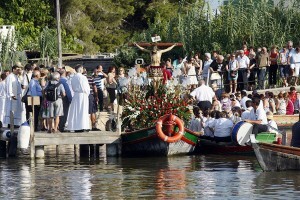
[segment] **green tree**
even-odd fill
[[[18,47],[21,49],[28,49],[30,50],[38,48],[38,38],[41,31],[45,26],[51,27],[55,25],[54,20],[54,7],[53,0],[12,0],[8,1],[0,1],[0,18],[2,18],[4,24],[10,25],[14,25],[20,36],[18,43]]]

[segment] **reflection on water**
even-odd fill
[[[300,194],[300,173],[296,171],[264,173],[259,167],[254,157],[220,156],[188,156],[164,158],[124,158],[76,159],[71,151],[60,152],[64,155],[47,154],[45,160],[29,161],[31,160],[18,159],[0,160],[1,175],[0,182],[0,199],[100,199],[135,199],[139,198],[172,199],[193,199],[197,198],[236,199],[260,199],[264,198],[271,199],[296,199]]]

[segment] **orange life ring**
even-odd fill
[[[178,141],[183,137],[184,133],[184,126],[182,120],[176,116],[171,114],[169,115],[170,114],[160,117],[156,124],[156,131],[158,135],[158,137],[164,141],[169,143],[173,143]],[[179,129],[178,132],[173,133],[169,133],[165,134],[162,129],[164,121],[165,123],[166,121],[170,121],[175,122],[175,123]]]

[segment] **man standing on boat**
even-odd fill
[[[191,92],[190,95],[191,96],[196,100],[197,100],[198,104],[197,104],[199,108],[203,111],[208,110],[212,107],[212,100],[215,95],[215,94],[211,87],[205,85],[205,81],[203,80],[204,79],[200,80],[200,86]]]
[[[260,99],[256,97],[254,99],[253,97],[252,105],[253,109],[250,112],[250,119],[244,121],[253,124],[253,129],[252,133],[256,135],[259,133],[268,131],[268,127],[267,125],[268,123],[266,113],[263,108],[264,107],[259,106],[260,104]]]

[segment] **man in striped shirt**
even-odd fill
[[[100,131],[100,129],[96,128],[96,114],[97,110],[98,96],[96,85],[94,81],[94,80],[93,76],[87,76],[88,82],[90,87],[89,102],[89,112],[91,120],[92,126],[92,131]]]
[[[98,65],[95,70],[94,73],[94,82],[96,86],[98,95],[98,104],[100,112],[104,111],[103,110],[103,95],[104,83],[104,79],[107,78],[107,74],[103,72],[103,67],[100,65]]]

